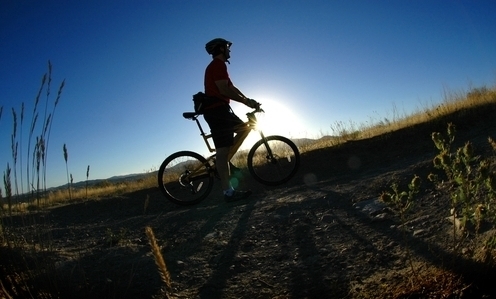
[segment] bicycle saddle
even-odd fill
[[[195,119],[196,115],[197,116],[201,114],[194,112],[184,112],[183,115],[184,118],[189,119]]]

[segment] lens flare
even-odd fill
[[[256,100],[262,104],[261,108],[265,111],[261,113],[256,114],[257,120],[257,129],[262,130],[265,136],[274,135],[280,135],[292,138],[297,138],[301,137],[305,134],[303,126],[297,114],[288,106],[283,104],[282,101],[277,101],[272,99],[258,98]],[[260,137],[256,132],[252,132],[248,137],[243,144],[242,149],[250,148],[254,143],[260,139]]]

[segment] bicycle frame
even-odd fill
[[[234,156],[246,138],[252,130],[258,131],[262,139],[265,140],[265,136],[261,130],[256,129],[257,119],[254,113],[265,112],[260,108],[246,114],[248,119],[249,120],[240,126],[245,126],[248,128],[236,134],[233,146],[232,146],[228,156],[228,162]],[[210,153],[216,152],[215,148],[211,147],[211,146],[208,140],[212,138],[212,134],[206,134],[203,129],[199,120],[198,121],[199,114],[192,112],[187,113],[183,113],[183,118],[194,120],[199,128],[201,135]],[[215,157],[215,153],[207,158],[207,162],[211,160]],[[272,152],[267,144],[266,145],[270,155],[272,156]]]

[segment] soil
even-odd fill
[[[279,187],[267,187],[259,184],[244,170],[241,187],[253,189],[253,194],[249,199],[235,203],[224,203],[217,181],[211,196],[196,206],[184,207],[168,202],[156,187],[118,196],[54,207],[41,212],[5,219],[9,232],[40,248],[50,248],[41,252],[31,245],[22,251],[0,247],[4,288],[12,297],[55,298],[217,298],[470,298],[495,297],[496,293],[485,280],[495,273],[468,257],[470,249],[461,249],[467,256],[453,254],[453,225],[446,219],[449,215],[449,195],[430,184],[426,177],[433,171],[432,159],[437,153],[430,136],[433,131],[446,132],[445,120],[429,124],[424,124],[369,139],[349,142],[330,148],[303,153],[298,174],[289,182]],[[416,173],[422,180],[422,192],[415,197],[415,207],[408,216],[408,222],[403,225],[395,211],[377,200],[396,181],[403,191]],[[496,137],[496,124],[491,115],[483,115],[457,124],[456,146],[471,140],[480,153],[490,153],[487,136]],[[171,289],[167,288],[160,275],[145,230],[146,226],[152,228],[170,275]],[[23,271],[28,266],[34,271]]]

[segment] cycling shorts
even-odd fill
[[[224,105],[204,110],[204,119],[208,124],[210,128],[213,141],[216,148],[229,147],[233,145],[234,141],[234,134],[236,126],[243,125],[244,123],[240,118],[235,115],[229,105]]]

